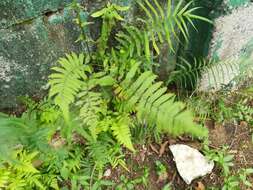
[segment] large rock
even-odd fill
[[[243,82],[236,80],[242,73],[248,75],[243,77],[245,79],[252,77],[253,67],[253,13],[253,3],[248,3],[245,1],[238,1],[236,5],[240,6],[232,10],[226,15],[221,16],[215,20],[214,26],[215,28],[213,33],[209,51],[209,58],[221,63],[215,65],[205,72],[204,72],[201,80],[199,86],[199,90],[203,91],[216,90],[221,90],[224,86],[228,86],[233,89],[236,89],[238,85]],[[250,71],[246,73],[241,60],[247,59],[247,70]],[[236,3],[236,1],[229,1],[230,5],[232,3]]]
[[[199,177],[201,177],[207,174],[211,173],[214,166],[214,162],[207,159],[197,150],[186,145],[182,144],[176,144],[169,146],[169,147],[173,155],[176,166],[178,171],[180,175],[187,184],[189,184],[195,179]]]
[[[18,104],[17,97],[26,95],[33,96],[39,96],[43,95],[44,89],[51,66],[56,63],[57,59],[67,53],[74,51],[78,53],[86,50],[82,45],[75,42],[80,33],[79,29],[73,23],[74,13],[67,7],[73,0],[0,0],[0,87],[0,109],[7,108],[13,108]],[[84,15],[99,9],[107,3],[103,0],[88,1],[87,0],[78,0],[85,8]],[[90,29],[92,33],[97,38],[101,22],[96,22]],[[114,0],[113,2],[123,5],[129,5],[133,0]]]
[[[24,21],[28,21],[49,12],[53,12],[61,9],[72,1],[73,0],[14,0],[16,1],[10,0],[1,0],[0,3],[0,28],[6,28],[19,23],[23,23]]]
[[[72,22],[71,12],[65,11],[56,12],[56,13],[49,16],[40,16],[28,22],[18,23],[5,29],[0,29],[0,108],[9,108],[15,106],[17,102],[17,97],[26,95],[35,96],[41,94],[43,86],[46,84],[50,66],[55,63],[58,58],[66,53],[73,51],[79,52],[82,51],[82,47],[78,44],[73,43],[78,38],[79,32]]]
[[[246,5],[249,3],[250,3],[251,0],[225,0],[225,3],[228,9],[232,9]]]

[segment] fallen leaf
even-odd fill
[[[161,145],[159,152],[159,157],[160,157],[164,154],[165,150],[166,147],[169,142],[170,141],[166,141],[162,144]]]
[[[150,147],[155,153],[159,154],[159,151],[151,144],[150,143]]]
[[[241,127],[247,127],[248,125],[249,124],[245,121],[241,121],[240,124]]]
[[[203,183],[201,182],[197,182],[197,187],[196,185],[195,190],[205,190],[205,187]]]

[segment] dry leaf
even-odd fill
[[[155,153],[159,154],[158,150],[151,144],[150,143],[150,147]]]
[[[159,152],[159,157],[160,157],[164,154],[165,150],[166,147],[169,142],[170,141],[166,141],[162,144],[161,145]]]
[[[248,125],[249,124],[245,121],[241,121],[240,124],[241,127],[247,127]]]
[[[205,190],[205,187],[203,183],[201,182],[197,182],[197,187],[196,185],[195,190]]]

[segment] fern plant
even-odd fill
[[[201,7],[196,7],[190,8],[194,1],[190,1],[184,5],[184,0],[180,0],[175,6],[172,0],[167,0],[167,5],[165,9],[157,0],[148,1],[150,0],[144,0],[142,1],[138,1],[138,3],[141,8],[145,13],[148,19],[138,19],[144,24],[143,28],[139,29],[133,26],[125,26],[125,32],[120,31],[117,35],[117,39],[121,46],[119,46],[131,51],[129,55],[133,55],[133,52],[136,51],[139,57],[143,51],[147,59],[150,60],[151,54],[149,45],[151,41],[151,45],[154,50],[158,56],[160,53],[159,43],[162,44],[165,42],[169,45],[169,50],[175,51],[175,40],[179,41],[179,30],[182,34],[187,42],[189,37],[188,26],[189,22],[196,30],[193,20],[202,20],[206,22],[212,23],[210,20],[204,17],[194,14],[194,10],[195,11]]]
[[[200,91],[204,91],[209,90],[218,91],[224,89],[229,89],[234,88],[235,84],[243,85],[241,83],[247,78],[251,78],[252,74],[252,63],[250,59],[232,60],[232,59],[221,61],[217,61],[210,59],[198,59],[194,58],[192,62],[187,60],[181,57],[180,60],[176,65],[176,70],[172,71],[167,81],[167,85],[173,84],[177,84],[178,87],[186,89],[196,89],[196,88]]]
[[[53,126],[44,125],[36,118],[33,117],[36,115],[28,116],[28,113],[23,113],[22,118],[10,117],[6,115],[0,115],[0,159],[5,160],[10,160],[11,153],[16,147],[22,146],[28,148],[34,148],[41,151],[46,151],[50,148],[47,141],[55,130]]]
[[[80,99],[76,103],[80,110],[80,119],[82,119],[82,124],[90,129],[94,138],[97,136],[99,129],[98,130],[99,124],[104,123],[110,115],[107,115],[106,101],[100,97],[99,92],[93,92],[93,89],[99,85],[102,86],[112,85],[115,81],[109,76],[103,76],[103,73],[89,73],[92,75],[88,77],[84,71],[91,71],[89,66],[86,70],[84,65],[81,64],[84,58],[83,55],[78,56],[74,53],[71,55],[67,55],[68,59],[63,59],[59,62],[61,67],[55,67],[52,69],[60,73],[54,73],[50,75],[50,79],[49,83],[51,86],[50,97],[54,97],[55,104],[60,107],[65,118],[68,123],[69,119],[69,107],[71,103],[74,103],[76,97]],[[113,122],[109,123],[109,124],[116,138],[123,144],[130,149],[133,150],[132,144],[131,143],[129,130],[127,126],[121,122],[117,125],[112,125]],[[79,67],[82,65],[84,68]],[[73,62],[73,66],[71,65]]]
[[[100,73],[90,72],[88,77],[83,71],[83,76],[80,75],[82,70],[77,69],[73,70],[71,66],[66,68],[67,71],[70,67],[70,72],[64,71],[60,68],[54,66],[54,70],[62,72],[56,75],[57,77],[50,76],[51,92],[55,92],[60,89],[58,86],[63,87],[65,92],[73,92],[70,98],[59,99],[59,93],[54,98],[55,103],[60,106],[65,105],[70,106],[70,103],[75,103],[80,111],[80,118],[82,121],[82,127],[88,127],[94,139],[96,139],[99,133],[112,131],[112,135],[116,138],[119,143],[125,145],[129,150],[134,150],[131,139],[130,127],[133,119],[135,119],[127,115],[136,111],[138,120],[146,123],[151,126],[155,124],[161,132],[167,132],[174,135],[189,134],[199,137],[207,136],[206,130],[193,123],[193,117],[190,111],[184,110],[185,108],[184,104],[174,101],[175,97],[173,94],[166,94],[167,89],[161,87],[162,82],[154,83],[156,76],[150,71],[145,72],[140,75],[140,77],[136,78],[136,74],[140,65],[139,61],[135,63],[126,75],[124,80],[117,85],[116,79],[114,79],[108,75],[102,75],[105,73]],[[114,102],[115,107],[111,110],[108,104],[110,103],[110,99],[106,98],[102,92],[105,86],[108,88],[115,89],[114,92],[118,97],[118,101]],[[75,92],[71,86],[69,91],[64,85],[67,80],[71,84],[80,84]],[[70,65],[73,61],[75,65],[76,63],[75,59],[71,59],[68,55],[69,59],[64,61],[65,65]],[[77,72],[70,77],[65,73],[71,73],[76,71]],[[80,57],[72,53],[72,57]],[[63,109],[63,116],[69,113],[64,113],[65,109]],[[78,102],[74,100],[78,98]]]
[[[206,70],[210,68],[214,63],[214,61],[212,60],[207,60],[203,59],[197,60],[195,57],[192,63],[183,58],[180,58],[180,60],[176,65],[176,69],[170,73],[169,78],[166,82],[168,86],[169,85],[173,83],[176,83],[178,87],[186,89],[192,88],[190,89],[195,89],[199,82],[201,78],[201,74]]]
[[[32,189],[38,189],[45,190],[49,188],[51,188],[57,190],[59,189],[57,181],[56,176],[55,176],[48,174],[42,174],[34,167],[33,162],[39,153],[37,152],[28,153],[27,151],[21,149],[12,152],[13,156],[13,159],[17,161],[14,162],[10,162],[6,163],[2,166],[0,166],[0,188],[4,188],[8,190],[25,189],[29,190]]]
[[[135,78],[136,69],[138,68],[138,64],[130,70],[130,71],[126,76],[126,78],[121,84],[116,86],[115,92],[119,97],[123,98],[122,109],[126,112],[131,112],[133,111],[137,113],[137,117],[140,122],[145,123],[149,125],[156,125],[159,131],[168,133],[176,136],[187,133],[197,137],[202,137],[207,135],[207,130],[197,125],[193,121],[193,115],[189,110],[185,110],[185,105],[181,102],[175,102],[175,94],[166,93],[167,89],[168,88],[162,87],[162,82],[155,82],[156,77],[152,72],[148,71],[143,73],[136,79]]]
[[[82,54],[81,53],[78,57],[76,54],[72,53],[72,55],[67,55],[66,54],[67,58],[61,58],[59,61],[59,65],[60,63],[61,67],[54,67],[51,69],[57,72],[52,74],[48,77],[50,78],[49,83],[51,86],[49,94],[49,97],[54,97],[55,104],[59,106],[61,109],[64,116],[67,122],[69,119],[69,105],[74,102],[76,96],[82,85],[82,80],[88,79],[87,78],[86,72],[87,73],[91,72],[90,67],[86,65],[83,65],[84,61],[84,55]]]
[[[161,133],[168,133],[175,136],[186,134],[198,137],[203,137],[207,136],[207,130],[193,122],[192,112],[186,109],[183,103],[175,100],[175,95],[167,92],[167,88],[163,87],[161,82],[157,82],[157,77],[152,71],[152,64],[155,59],[152,48],[159,54],[159,43],[167,42],[173,50],[172,38],[178,38],[176,30],[180,29],[186,39],[188,37],[187,22],[192,23],[192,19],[208,20],[192,13],[198,8],[190,8],[192,1],[183,6],[182,0],[173,8],[172,1],[168,0],[167,8],[163,10],[157,0],[150,1],[146,0],[138,3],[148,17],[147,21],[141,20],[144,24],[142,30],[135,26],[125,26],[123,32],[119,32],[117,36],[119,43],[118,48],[108,46],[108,42],[111,32],[117,21],[123,20],[119,13],[129,8],[108,3],[106,7],[92,14],[94,18],[101,17],[103,22],[100,37],[97,42],[97,49],[87,55],[71,53],[59,59],[58,64],[52,68],[53,73],[49,77],[50,90],[48,102],[53,101],[53,105],[44,107],[46,111],[34,114],[29,111],[19,119],[2,115],[0,121],[0,141],[11,142],[5,147],[5,151],[10,147],[15,151],[22,146],[22,151],[17,153],[15,157],[21,165],[11,164],[8,159],[1,161],[0,170],[0,187],[12,189],[32,189],[36,188],[41,189],[58,188],[58,179],[64,185],[66,181],[71,183],[72,189],[90,189],[110,184],[102,180],[104,166],[110,164],[114,167],[120,165],[128,171],[122,151],[122,145],[131,151],[135,151],[131,133],[133,125],[146,126],[157,130]],[[82,30],[79,40],[87,42],[84,27],[91,23],[82,22],[80,13],[81,7],[74,2],[73,9],[77,9],[78,17],[75,21]],[[38,156],[44,161],[38,168],[33,164]],[[42,175],[45,167],[51,175]],[[38,154],[38,150],[46,155]],[[60,175],[56,180],[55,174]]]

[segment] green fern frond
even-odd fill
[[[179,87],[183,88],[187,88],[189,87],[193,89],[198,88],[199,91],[212,90],[219,90],[225,87],[233,88],[232,83],[237,83],[246,79],[242,79],[252,76],[253,71],[252,61],[247,59],[237,60],[231,60],[219,61],[215,62],[214,60],[200,59],[199,60],[195,58],[193,62],[190,62],[183,58],[181,58],[181,62],[178,63],[175,71],[171,72],[167,84],[173,83],[178,84]]]
[[[179,41],[178,30],[182,33],[186,41],[188,41],[189,35],[188,26],[188,22],[195,28],[193,20],[201,20],[207,22],[212,23],[210,20],[204,17],[194,14],[194,10],[195,11],[201,7],[195,7],[191,8],[193,1],[190,1],[186,4],[184,4],[184,0],[180,0],[175,6],[172,0],[167,0],[167,6],[163,9],[161,4],[156,0],[145,0],[137,2],[145,13],[149,19],[146,21],[140,18],[139,20],[143,21],[146,26],[142,31],[147,32],[148,38],[152,42],[152,46],[159,56],[160,51],[157,42],[164,43],[165,40],[172,51],[175,51],[175,40]],[[126,34],[120,33],[121,39],[117,40],[124,46],[126,46],[126,40],[131,40],[128,42],[134,43],[136,47],[140,46],[139,45],[139,40],[137,41],[136,39],[141,39],[140,37],[145,35],[138,35],[144,32],[137,31],[137,33],[135,29],[135,35],[133,35],[133,32],[128,29]],[[141,52],[137,49],[138,54]],[[138,36],[138,38],[135,37]]]
[[[132,69],[128,74],[123,82],[116,88],[115,92],[122,97],[124,97],[122,105],[125,112],[133,111],[137,113],[137,117],[140,122],[144,122],[151,126],[156,125],[158,130],[161,132],[166,132],[176,136],[183,134],[190,134],[196,137],[203,137],[207,135],[207,130],[198,125],[193,122],[194,118],[192,112],[185,109],[185,105],[181,102],[175,101],[175,94],[166,93],[168,88],[162,87],[162,82],[155,82],[156,76],[152,72],[148,71],[142,74],[136,79],[134,75],[136,69]]]
[[[119,116],[116,121],[116,122],[113,123],[111,128],[113,132],[113,134],[119,143],[122,144],[129,149],[129,150],[134,151],[134,148],[132,144],[131,137],[130,127],[129,126],[130,122],[130,118],[127,116]]]
[[[5,169],[1,169],[0,167],[0,190],[2,188],[6,188],[8,184],[9,180],[11,174],[10,171],[9,171]]]
[[[216,91],[226,87],[232,88],[231,83],[235,78],[240,76],[241,73],[240,68],[240,64],[243,62],[232,60],[226,60],[224,61],[220,61],[212,64],[208,67],[207,68],[202,70],[201,77],[198,84],[198,90],[201,91],[210,90],[214,90]]]
[[[13,148],[19,144],[24,144],[22,143],[28,142],[29,137],[30,139],[31,134],[35,134],[34,131],[35,127],[33,126],[28,127],[23,119],[12,117],[7,117],[3,116],[5,117],[0,117],[0,158],[6,159],[10,159],[10,153]]]
[[[181,62],[180,62],[176,64],[176,68],[174,71],[170,73],[169,78],[167,82],[168,85],[174,83],[178,85],[179,87],[183,88],[187,88],[189,87],[193,89],[197,87],[196,86],[201,78],[201,74],[203,71],[204,70],[208,69],[214,62],[211,60],[206,60],[204,59],[198,60],[195,58],[194,57],[194,61],[191,63],[185,59],[184,58],[180,58]]]
[[[128,48],[130,57],[131,57],[135,54],[133,53],[137,53],[138,56],[141,56],[143,51],[144,36],[141,31],[137,27],[133,26],[125,26],[124,28],[126,32],[121,31],[118,33],[116,38],[120,44],[120,46],[124,47],[127,51]]]
[[[102,94],[98,91],[93,90],[98,86],[102,87],[107,86],[112,86],[115,82],[115,80],[111,77],[103,72],[99,72],[101,73],[93,73],[86,82],[84,82],[82,86],[82,90],[77,94],[78,102],[77,100],[76,104],[79,108],[79,115],[83,125],[89,127],[90,131],[91,131],[94,138],[96,138],[97,132],[97,128],[96,130],[97,125],[100,120],[100,116],[105,115],[106,115],[107,111],[107,103],[104,98],[103,100]]]
[[[79,115],[82,120],[83,124],[87,126],[91,126],[95,125],[96,127],[98,120],[99,122],[99,114],[106,111],[106,109],[103,109],[104,102],[102,98],[100,93],[89,91],[83,91],[78,94],[79,101],[75,104],[78,105],[80,108],[80,113]]]
[[[35,152],[29,153],[24,150],[20,150],[20,151],[15,152],[15,158],[18,159],[19,162],[15,163],[17,164],[13,164],[13,169],[18,171],[19,172],[25,172],[23,173],[29,175],[32,174],[40,172],[33,166],[32,162],[38,154],[40,152]]]
[[[105,141],[93,141],[89,142],[89,143],[87,147],[88,152],[89,150],[89,155],[95,163],[94,163],[97,170],[99,171],[100,175],[102,175],[103,170],[106,164],[109,163],[108,154],[108,147],[109,147],[107,142]]]
[[[30,111],[23,113],[22,118],[17,118],[13,116],[8,116],[0,114],[0,159],[7,160],[11,160],[11,154],[12,150],[16,149],[17,146],[20,146],[32,148],[42,151],[48,150],[49,146],[48,145],[48,138],[54,129],[54,127],[47,127],[43,126],[37,118],[33,116],[29,117],[28,113]]]
[[[67,54],[66,57],[68,58],[62,58],[58,61],[60,65],[61,66],[55,67],[51,69],[57,72],[52,74],[49,77],[49,84],[51,88],[50,87],[49,97],[53,97],[54,99],[55,104],[59,106],[62,111],[64,116],[67,121],[69,120],[69,105],[74,102],[75,98],[75,97],[81,88],[83,81],[83,80],[87,79],[85,72],[91,72],[90,67],[86,65],[84,65],[84,56],[85,55],[81,54],[78,56],[74,53],[70,54]]]
[[[21,149],[19,149],[12,152],[12,156],[15,161],[9,161],[4,163],[2,168],[0,168],[1,173],[0,174],[0,188],[3,187],[6,189],[12,190],[21,189],[36,189],[47,190],[46,186],[43,185],[42,180],[42,174],[34,167],[33,162],[37,156],[38,152],[33,152],[29,153],[25,150]]]

